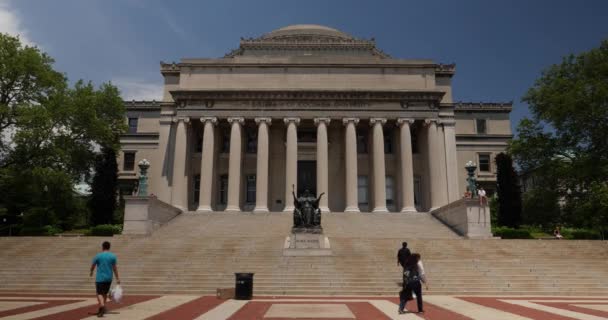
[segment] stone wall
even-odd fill
[[[148,235],[159,228],[166,223],[182,213],[182,211],[170,205],[159,200],[153,196],[149,197],[125,196],[125,211],[124,218],[123,235]]]
[[[491,227],[491,221],[490,208],[488,205],[480,206],[478,199],[461,199],[433,211],[430,213],[435,217],[462,236],[469,238],[492,238]]]

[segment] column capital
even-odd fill
[[[294,117],[288,117],[283,119],[285,124],[290,124],[288,123],[292,122],[296,125],[299,125],[300,121],[300,118]]]
[[[435,118],[428,118],[423,121],[426,123],[424,124],[429,125],[434,122],[437,125],[441,123],[441,121],[439,119]]]
[[[217,117],[201,117],[200,120],[204,125],[207,122],[209,122],[214,125],[216,124],[218,120]]]
[[[405,124],[409,125],[413,124],[415,120],[411,118],[398,118],[397,121],[398,125],[401,126],[405,125]]]
[[[384,125],[387,121],[387,119],[385,118],[370,118],[370,126],[373,125],[377,124]]]
[[[320,123],[324,123],[328,126],[331,121],[331,119],[329,118],[314,118],[314,122],[317,127]]]
[[[456,121],[454,120],[456,119],[440,119],[440,123],[443,124],[444,127],[451,127],[455,126]]]
[[[185,117],[182,116],[178,117],[173,117],[172,122],[176,123],[180,121],[182,121],[186,124],[188,124],[190,122],[190,118],[189,117]]]
[[[254,119],[255,123],[259,125],[259,124],[264,123],[265,123],[269,126],[271,125],[272,121],[273,120],[269,117],[258,117]]]
[[[342,120],[344,125],[346,125],[351,122],[352,122],[356,125],[358,124],[360,119],[358,118],[343,118]]]
[[[244,123],[244,118],[242,117],[230,117],[226,119],[228,120],[227,121],[232,124],[232,123],[236,123],[239,124],[239,125]]]

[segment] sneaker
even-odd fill
[[[102,317],[103,315],[103,308],[101,307],[98,308],[97,317]]]
[[[403,310],[399,310],[398,313],[401,314],[405,314],[405,311]]]

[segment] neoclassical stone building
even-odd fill
[[[119,160],[121,182],[127,190],[137,179],[137,162],[144,158],[150,160],[149,191],[163,201],[181,209],[193,211],[289,211],[293,210],[292,185],[298,193],[306,189],[316,194],[325,193],[320,205],[324,212],[404,212],[429,211],[461,198],[465,190],[465,163],[470,160],[478,163],[478,178],[490,191],[495,185],[494,155],[504,150],[511,135],[509,115],[512,103],[453,103],[451,80],[455,73],[455,64],[441,64],[428,60],[407,60],[393,58],[376,48],[374,41],[358,39],[335,29],[316,25],[293,25],[276,30],[255,39],[241,39],[239,48],[218,59],[184,59],[177,63],[161,63],[164,86],[163,101],[126,101],[129,132],[122,137],[122,150]]]

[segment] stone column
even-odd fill
[[[300,123],[300,118],[284,118],[284,122],[287,126],[286,141],[286,168],[285,174],[286,178],[285,193],[285,205],[284,212],[292,212],[294,209],[292,193],[292,186],[297,187],[297,154],[298,150],[297,143],[297,130],[296,126]]]
[[[400,147],[401,179],[402,205],[401,212],[416,212],[414,200],[414,189],[413,166],[413,160],[411,140],[410,125],[415,121],[412,119],[404,118],[400,118],[396,121],[400,127]]]
[[[268,186],[269,146],[269,127],[271,124],[271,118],[255,118],[255,121],[258,125],[257,161],[256,182],[256,204],[253,212],[269,212],[267,203],[268,195]]]
[[[388,121],[384,118],[370,118],[370,124],[373,128],[373,164],[374,186],[374,206],[373,213],[384,212],[388,212],[386,205],[386,180],[385,161],[384,144],[383,125]]]
[[[446,168],[447,174],[448,197],[449,203],[453,202],[460,199],[459,185],[458,180],[458,167],[456,143],[455,132],[455,120],[443,120],[443,128],[445,139]]]
[[[154,193],[158,198],[160,200],[166,203],[172,203],[171,199],[172,195],[171,190],[171,186],[169,182],[172,178],[172,171],[170,166],[173,152],[174,141],[171,141],[171,133],[173,121],[172,121],[171,117],[161,115],[161,118],[159,122],[159,144],[158,148],[155,152],[157,153],[156,160],[159,163],[152,163],[151,175],[159,178],[157,183],[150,185],[150,193]]]
[[[175,150],[172,185],[172,205],[177,208],[186,211],[188,210],[187,197],[187,174],[186,170],[187,152],[187,126],[189,122],[189,118],[185,117],[178,117],[173,120],[176,124]]]
[[[227,119],[231,125],[230,144],[228,190],[227,206],[225,211],[236,212],[240,212],[240,198],[241,176],[241,165],[242,145],[241,126],[244,122],[244,118],[240,117],[232,117]]]
[[[211,207],[212,190],[213,182],[214,159],[215,155],[215,129],[214,127],[217,122],[217,117],[203,117],[199,119],[204,126],[201,165],[200,176],[199,206],[196,212],[209,212],[213,211]]]
[[[446,204],[447,204],[447,188],[445,187],[446,181],[442,175],[442,167],[445,168],[445,155],[443,150],[442,152],[443,136],[441,133],[440,122],[438,119],[426,119],[428,134],[428,154],[429,166],[431,207],[429,211],[432,211]]]
[[[342,123],[346,126],[345,139],[345,173],[346,179],[345,183],[346,195],[346,205],[345,212],[360,212],[358,205],[358,189],[357,182],[358,184],[357,165],[357,141],[356,126],[359,122],[359,118],[344,118]]]
[[[315,118],[314,122],[317,126],[316,160],[317,170],[316,174],[317,176],[317,197],[322,193],[325,193],[319,202],[319,208],[323,214],[330,211],[328,207],[328,199],[329,195],[328,188],[328,140],[327,127],[332,119],[328,118]]]

